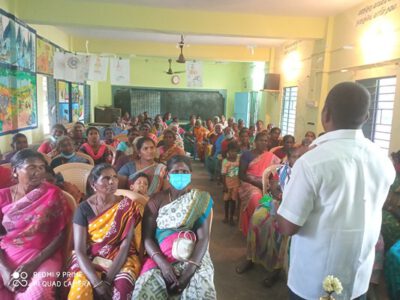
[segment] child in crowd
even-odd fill
[[[239,175],[239,163],[240,157],[238,154],[240,150],[239,146],[236,142],[232,142],[228,144],[228,149],[226,157],[222,162],[222,166],[221,173],[223,181],[223,190],[224,192],[223,199],[225,203],[225,218],[222,222],[227,223],[229,222],[232,227],[235,223],[233,217],[235,213],[236,203],[238,200],[238,192],[240,184]]]
[[[142,172],[140,172],[130,180],[130,190],[134,192],[138,193],[146,197],[147,197],[148,188],[150,183],[150,177],[146,174]]]

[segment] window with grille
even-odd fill
[[[371,101],[369,111],[369,118],[362,128],[365,136],[377,144],[383,149],[387,151],[389,150],[391,136],[393,112],[394,103],[396,86],[396,77],[388,77],[384,78],[379,78],[360,80],[358,82],[367,88],[371,95]]]
[[[281,116],[281,123],[280,125],[283,135],[288,135],[286,134],[294,135],[295,126],[296,110],[297,95],[298,87],[294,86],[295,87],[285,87],[283,93],[282,109]]]

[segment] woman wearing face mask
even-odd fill
[[[54,185],[45,182],[45,171],[47,163],[42,154],[30,149],[25,149],[16,153],[11,161],[13,176],[18,182],[16,185],[0,190],[0,220],[2,227],[0,258],[0,299],[56,299],[54,284],[57,280],[56,274],[61,272],[63,261],[62,245],[67,243],[67,225],[70,221],[72,212],[60,189]],[[21,277],[16,277],[17,272]]]
[[[136,143],[139,159],[133,160],[125,164],[118,172],[120,182],[119,187],[122,188],[128,188],[128,181],[136,176],[138,172],[143,172],[150,177],[150,185],[148,189],[148,196],[159,191],[163,188],[164,182],[164,178],[166,173],[164,165],[155,161],[156,155],[156,146],[154,142],[151,138],[142,137],[138,139]]]
[[[216,299],[216,293],[213,280],[214,274],[214,268],[208,250],[210,218],[213,202],[208,192],[190,188],[191,176],[192,169],[190,159],[184,156],[175,156],[167,162],[168,176],[171,188],[153,195],[146,206],[143,219],[143,238],[148,257],[144,260],[141,274],[136,283],[132,299],[169,299],[175,296],[178,299]],[[182,253],[172,250],[178,241],[182,235],[190,235],[195,242],[192,251],[186,251],[185,259],[179,258]]]
[[[112,159],[112,153],[105,144],[100,143],[100,134],[99,130],[95,127],[89,127],[86,132],[87,138],[87,142],[82,145],[79,151],[91,156],[94,161],[95,165],[102,163],[111,163]]]
[[[67,163],[89,163],[88,159],[81,157],[79,153],[74,151],[73,142],[71,138],[67,136],[62,136],[58,141],[57,143],[56,150],[60,154],[51,160],[50,167],[54,168],[60,165]]]
[[[140,269],[140,263],[138,255],[138,237],[136,229],[141,220],[139,208],[133,200],[115,195],[118,185],[118,176],[110,164],[102,163],[93,168],[88,178],[90,186],[90,197],[79,205],[75,212],[73,220],[74,252],[71,259],[71,265],[68,272],[71,276],[64,286],[71,287],[67,298],[71,300],[78,299],[82,300],[97,299],[129,299]]]
[[[52,127],[51,131],[51,135],[49,139],[41,144],[38,149],[37,151],[43,154],[48,154],[52,157],[56,156],[58,154],[56,150],[56,146],[58,139],[67,134],[67,131],[65,127],[61,124],[56,124]]]

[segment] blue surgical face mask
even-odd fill
[[[169,177],[169,181],[173,188],[177,190],[182,190],[186,188],[191,182],[191,174],[171,174],[170,172]]]

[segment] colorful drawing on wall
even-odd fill
[[[75,84],[71,84],[71,88],[72,106],[72,122],[81,121],[85,120],[84,119],[84,87],[83,85]]]
[[[15,95],[16,99],[17,111],[17,119],[18,129],[23,129],[37,127],[38,120],[37,119],[37,112],[36,89],[36,74],[28,72],[18,70],[15,72],[16,86]]]
[[[41,38],[37,38],[37,44],[36,42],[37,47],[36,62],[37,68],[37,72],[45,74],[52,75],[54,71],[54,57],[55,47],[49,42]]]
[[[18,23],[20,22],[15,22],[15,50],[16,56],[14,65],[20,68],[26,69],[32,72],[36,72],[36,36],[35,32],[30,30],[25,25]]]
[[[61,123],[69,123],[70,121],[70,108],[69,101],[70,103],[69,94],[69,85],[67,82],[63,81],[58,81],[57,86],[57,91],[59,107],[59,117],[58,122]]]
[[[0,133],[11,131],[16,129],[15,118],[16,115],[15,110],[15,104],[13,95],[11,78],[13,75],[10,69],[6,68],[0,68]]]
[[[13,47],[15,38],[15,23],[12,19],[7,16],[0,14],[0,62],[8,64],[12,64],[15,59],[15,52]]]

